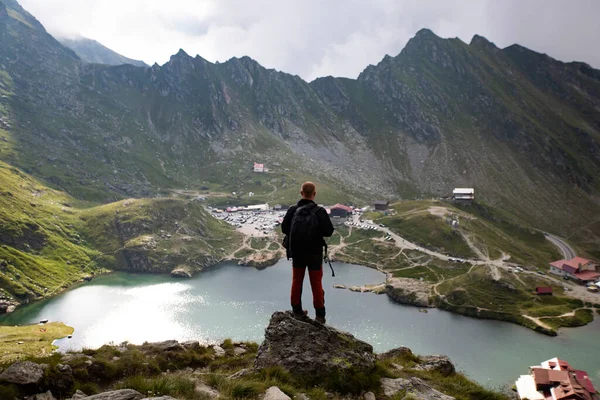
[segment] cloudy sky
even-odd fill
[[[420,29],[426,27],[443,37],[458,37],[468,43],[474,34],[481,34],[501,47],[517,43],[565,61],[580,60],[600,69],[600,22],[600,0],[320,0],[19,0],[22,5],[45,25],[49,32],[57,36],[80,35],[91,38],[128,57],[142,60],[149,64],[165,62],[182,47],[190,56],[198,54],[210,61],[224,61],[232,57],[248,55],[267,67],[299,75],[307,80],[326,75],[355,77],[369,64],[376,64],[386,54],[397,55],[412,36]]]

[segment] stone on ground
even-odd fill
[[[220,394],[217,390],[201,382],[197,382],[195,387],[195,391],[196,393],[204,396],[210,398],[218,398]]]
[[[297,376],[302,376],[316,379],[335,373],[340,374],[361,372],[370,373],[375,367],[375,356],[371,345],[357,339],[350,334],[316,322],[309,318],[297,318],[290,311],[274,313],[266,330],[264,342],[260,346],[255,362],[255,367],[259,369],[275,366],[280,366]]]
[[[441,355],[431,355],[429,356],[421,356],[420,359],[421,361],[417,367],[415,367],[416,370],[433,371],[439,372],[442,376],[450,376],[456,374],[455,368],[449,357]]]
[[[364,399],[365,400],[376,400],[376,397],[374,393],[372,392],[366,392],[363,397]]]
[[[80,390],[77,390],[71,399],[72,400],[78,400],[83,399],[88,397],[85,393]]]
[[[85,400],[140,400],[144,399],[144,395],[134,390],[130,389],[121,389],[123,390],[118,390],[107,392],[102,393],[86,397]]]
[[[292,399],[283,392],[276,386],[271,386],[266,392],[263,398],[263,400],[290,400]]]
[[[56,398],[52,395],[51,391],[46,391],[48,392],[38,394],[31,396],[27,397],[27,400],[56,400]]]
[[[45,364],[39,364],[29,361],[20,361],[12,364],[0,375],[0,381],[21,385],[38,384],[42,379],[44,375],[44,371],[49,367]]]
[[[214,348],[213,349],[216,357],[222,357],[226,355],[226,353],[224,349],[221,347],[216,345],[212,347]]]
[[[455,400],[455,398],[444,394],[440,392],[428,385],[423,381],[421,379],[412,377],[413,378],[405,379],[400,378],[396,379],[384,378],[381,379],[382,388],[386,396],[391,397],[401,391],[405,391],[405,396],[406,396],[414,400]]]

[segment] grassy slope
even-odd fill
[[[74,332],[74,329],[58,322],[51,322],[45,325],[9,326],[0,326],[0,365],[4,365],[10,362],[28,357],[38,357],[48,355],[57,347],[52,344],[54,340],[66,337]]]
[[[37,181],[0,161],[0,260],[5,260],[9,265],[0,269],[0,287],[20,300],[27,298],[51,294],[89,274],[96,266],[95,259],[99,256],[98,252],[90,248],[80,236],[75,226],[77,221],[73,206],[78,204],[66,194],[52,190]]]
[[[241,237],[228,225],[209,216],[200,203],[178,199],[150,199],[130,200],[93,207],[89,204],[80,202],[63,193],[52,189],[7,164],[0,162],[0,288],[20,301],[54,294],[86,276],[107,269],[136,267],[127,263],[126,254],[132,253],[150,261],[146,270],[153,272],[168,272],[175,267],[183,265],[194,271],[212,261],[226,256],[241,243]],[[157,245],[145,248],[146,241]]]

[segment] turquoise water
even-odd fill
[[[0,324],[18,324],[33,323],[45,318],[55,321],[62,321],[76,329],[73,338],[59,341],[61,350],[97,347],[107,343],[158,341],[170,339],[212,342],[225,339],[261,341],[270,316],[274,311],[288,309],[291,278],[291,265],[283,259],[276,266],[260,271],[227,263],[203,272],[189,280],[174,280],[168,276],[138,275],[119,273],[103,276],[48,300],[20,308],[14,313],[0,318]],[[327,268],[324,279],[329,325],[348,331],[373,345],[377,352],[404,345],[421,354],[446,354],[470,377],[489,386],[509,385],[530,366],[556,356],[567,359],[578,368],[587,370],[596,384],[600,387],[600,319],[583,328],[564,330],[555,338],[544,336],[516,325],[502,322],[477,320],[437,310],[421,314],[417,308],[392,303],[387,296],[333,289],[332,284],[360,285],[384,282],[384,276],[377,270],[335,262],[336,277],[332,278]],[[309,284],[305,281],[304,306],[314,315],[311,302]]]

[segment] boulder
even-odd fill
[[[434,389],[423,381],[421,379],[413,377],[409,379],[397,378],[399,379],[382,378],[381,380],[382,390],[386,396],[391,397],[401,391],[405,391],[405,396],[415,400],[455,400],[455,398],[444,394]]]
[[[365,400],[376,400],[376,397],[374,393],[372,392],[366,392],[363,397],[364,399]]]
[[[292,399],[283,392],[276,386],[272,386],[267,390],[265,394],[262,398],[264,400],[290,400]]]
[[[247,349],[240,347],[235,347],[234,350],[234,355],[236,356],[240,356],[245,354],[249,351]]]
[[[212,347],[215,353],[215,355],[217,358],[225,356],[226,354],[225,350],[221,347],[216,345]]]
[[[168,341],[153,343],[150,345],[162,351],[168,351],[181,350],[185,348],[178,342],[179,341],[174,340],[168,340]]]
[[[455,368],[449,357],[441,355],[432,355],[428,356],[424,356],[420,357],[421,361],[417,367],[415,367],[416,370],[435,371],[439,373],[444,376],[450,376],[455,374],[456,372]]]
[[[350,334],[316,322],[307,317],[301,318],[294,317],[291,311],[274,313],[265,332],[265,339],[259,348],[254,367],[260,369],[273,366],[281,366],[295,375],[318,379],[335,373],[341,375],[358,372],[369,373],[375,368],[375,357],[372,346],[355,338]]]
[[[409,348],[402,346],[400,347],[399,347],[377,355],[378,359],[382,360],[389,359],[398,358],[402,358],[407,356],[410,357],[414,356],[413,352]]]
[[[201,382],[197,382],[195,388],[195,392],[200,395],[206,398],[218,398],[220,395],[219,391]]]
[[[39,364],[29,361],[21,361],[11,364],[0,376],[0,381],[21,385],[38,384],[43,378],[44,372],[49,366],[45,364]]]
[[[187,341],[180,344],[186,349],[194,351],[198,351],[201,350],[202,347],[198,341],[197,341],[191,340],[193,341]]]
[[[77,390],[73,396],[72,396],[71,400],[80,400],[88,397],[85,393],[80,390]]]
[[[123,390],[118,390],[107,392],[102,393],[91,396],[84,398],[87,400],[140,400],[144,398],[142,394],[134,390],[130,389],[121,389]]]
[[[27,400],[56,400],[56,399],[51,392],[52,391],[47,391],[47,392],[30,396],[27,397]]]

